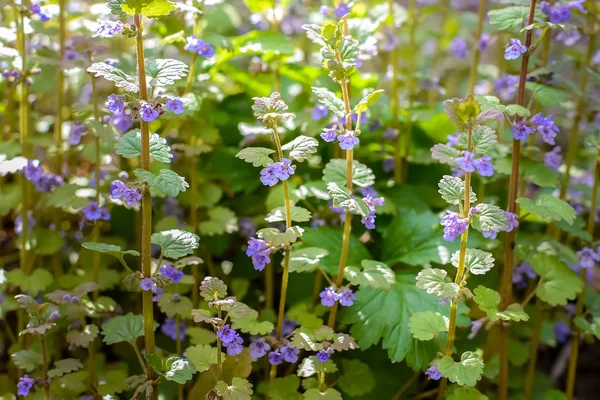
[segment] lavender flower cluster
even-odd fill
[[[46,173],[43,167],[40,166],[40,160],[29,160],[23,170],[23,174],[26,179],[34,184],[37,191],[40,192],[51,192],[56,187],[64,185],[64,181],[61,176],[51,173]]]

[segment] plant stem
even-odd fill
[[[218,336],[217,337],[217,362],[218,376],[219,380],[222,380],[223,378],[222,355],[222,343]],[[222,317],[222,313],[220,305],[218,308],[218,318],[221,319]]]
[[[56,150],[56,173],[61,175],[62,171],[63,153],[62,145],[63,145],[62,135],[63,121],[63,112],[64,98],[65,82],[64,67],[63,65],[65,53],[66,29],[66,20],[65,16],[66,8],[65,0],[59,0],[59,14],[58,18],[59,30],[59,62],[57,70],[57,96],[55,129],[54,131]]]
[[[536,368],[538,349],[540,341],[543,319],[543,303],[539,298],[536,302],[536,318],[532,334],[529,351],[529,362],[525,377],[524,389],[525,399],[530,400]]]
[[[574,325],[573,332],[573,338],[571,344],[570,358],[567,376],[566,396],[568,400],[573,400],[577,368],[577,365],[581,336],[579,328]],[[595,212],[598,201],[598,192],[600,177],[600,151],[597,153],[594,170],[594,182],[591,201],[590,211],[588,215],[587,230],[593,241],[593,237],[595,229]],[[585,296],[585,284],[584,288],[578,295],[576,306],[576,317],[580,317],[583,313]],[[580,275],[582,279],[585,283],[586,279],[586,269],[582,268]],[[600,135],[596,147],[600,149]]]
[[[44,387],[45,396],[45,400],[50,400],[50,387],[48,381],[47,383],[48,377],[48,357],[47,353],[46,340],[44,335],[40,335],[41,347],[43,359],[43,377],[47,384]]]
[[[287,292],[289,278],[290,244],[284,248],[284,257],[282,279],[281,290],[276,331],[276,339],[279,340],[281,335],[285,311],[285,307]],[[286,230],[291,228],[292,224],[291,209],[291,201],[289,191],[289,186],[287,180],[283,180],[284,203],[286,218]],[[273,135],[277,152],[279,157],[279,160],[282,161],[284,157],[280,137],[276,126],[273,130]],[[277,369],[275,365],[271,365],[270,379],[273,380],[276,376]]]
[[[504,265],[501,289],[501,308],[503,311],[512,299],[512,278],[514,263],[514,252],[516,233],[516,228],[505,234],[504,253]],[[498,400],[507,400],[508,380],[508,350],[509,322],[504,322],[500,324],[501,338],[500,365],[498,383]],[[512,161],[510,181],[508,195],[508,211],[516,214],[516,199],[519,181],[519,168],[521,144],[519,140],[513,139],[512,144]],[[530,54],[528,50],[522,57],[519,82],[517,96],[517,105],[524,106],[525,85]],[[533,24],[535,16],[536,0],[530,0],[530,10],[528,20],[528,25]],[[525,47],[530,48],[532,40],[532,30],[528,30],[526,34]],[[522,119],[517,115],[515,119],[516,123]]]
[[[181,335],[181,316],[177,314],[175,318],[176,322],[176,352],[178,356],[182,356],[182,343],[180,335]],[[184,385],[179,384],[178,386],[178,390],[177,397],[178,395],[178,400],[183,400],[184,398]]]
[[[421,374],[422,373],[421,371],[417,371],[407,382],[405,382],[395,394],[392,400],[399,400],[406,390],[414,383]]]
[[[398,55],[395,45],[389,53],[389,64],[392,68],[390,103],[392,116],[391,117],[391,127],[394,129],[398,129],[399,123],[398,72]],[[397,144],[395,148],[394,157],[395,161],[394,168],[394,180],[396,183],[400,183],[402,179],[401,150],[401,135],[399,130],[398,135]],[[388,0],[388,24],[390,27],[392,35],[396,34],[394,22],[394,0]]]
[[[486,15],[487,4],[487,0],[480,0],[479,3],[478,16],[478,20],[475,37],[475,46],[472,63],[470,71],[469,83],[469,87],[468,94],[473,96],[478,74],[478,67],[481,53],[480,48],[480,41],[483,30],[483,25],[485,21]]]
[[[151,223],[152,215],[152,205],[151,196],[149,188],[145,185],[143,192],[141,211],[142,211],[141,244],[141,267],[143,276],[150,279],[152,275],[151,264],[151,235],[152,227]],[[143,32],[142,15],[136,14],[134,20],[137,30],[136,36],[137,58],[137,63],[139,80],[140,100],[147,102],[148,98],[144,59]],[[142,294],[143,306],[144,328],[144,337],[146,353],[150,354],[155,352],[153,307],[152,296],[152,291],[144,291]],[[140,121],[141,127],[141,168],[150,171],[150,134],[148,124],[144,121]],[[148,376],[150,380],[156,379],[156,374],[152,368],[148,368]],[[157,399],[157,392],[155,389],[151,399]]]
[[[96,189],[95,200],[100,206],[100,184],[101,146],[100,139],[98,132],[94,132],[95,136],[95,173]],[[98,124],[100,121],[100,117],[98,105],[98,95],[96,83],[96,78],[90,73],[92,88],[92,99],[94,114],[94,119]],[[97,252],[93,252],[93,271],[92,275],[93,281],[99,283],[100,259],[101,253]],[[99,220],[95,222],[93,233],[93,241],[98,242],[100,241],[100,229],[101,221]],[[97,300],[99,294],[96,289],[93,294],[94,300]],[[89,62],[92,63],[92,56],[90,52],[89,57]]]
[[[137,358],[144,373],[145,374],[147,374],[147,370],[146,363],[145,363],[140,351],[138,348],[136,343],[134,342],[129,342],[132,346],[136,355]]]
[[[352,213],[347,211],[345,214],[345,218],[343,230],[343,239],[342,246],[336,279],[336,290],[342,286],[344,271],[347,259],[351,234]],[[347,78],[341,86],[346,116],[346,130],[352,130],[351,112],[348,81]],[[351,193],[353,189],[353,150],[346,150],[347,170],[346,183],[346,187]],[[328,325],[330,328],[334,328],[338,306],[338,302],[335,302],[331,309],[329,316]],[[360,114],[357,119],[360,120]]]

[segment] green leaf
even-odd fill
[[[99,384],[98,389],[98,393],[102,396],[123,392],[129,389],[129,386],[126,380],[128,376],[127,372],[123,370],[112,370],[105,373],[104,382]]]
[[[173,356],[168,359],[166,363],[166,367],[167,371],[165,372],[164,376],[167,381],[173,381],[180,384],[184,384],[192,379],[193,375],[196,371],[194,364],[189,360],[185,358],[181,358],[177,356]]]
[[[279,32],[254,30],[233,39],[232,44],[236,51],[242,54],[281,55],[293,55],[294,49],[289,37]]]
[[[97,326],[92,324],[88,324],[83,328],[81,330],[75,329],[68,331],[66,338],[67,343],[78,347],[82,347],[87,348],[96,338],[98,336],[99,330]]]
[[[104,62],[99,62],[93,64],[88,67],[87,72],[95,75],[95,77],[102,77],[107,80],[114,82],[116,86],[122,88],[131,93],[137,93],[139,90],[134,78],[128,75],[123,71]]]
[[[306,378],[314,375],[320,372],[322,367],[326,373],[333,373],[337,372],[337,367],[334,362],[330,359],[323,363],[318,360],[316,356],[311,356],[304,358],[298,367],[297,376]]]
[[[522,106],[516,104],[513,104],[506,106],[505,112],[510,116],[518,116],[522,118],[529,117],[530,115],[530,111],[526,108]]]
[[[308,222],[311,218],[311,212],[305,208],[296,206],[290,206],[291,216],[291,220],[297,222]],[[286,221],[286,213],[285,206],[281,206],[274,209],[265,217],[265,221],[270,222],[282,222]]]
[[[263,239],[268,242],[271,246],[276,247],[283,247],[293,243],[299,238],[303,236],[304,229],[298,226],[293,226],[282,233],[277,228],[268,228],[262,229],[257,232],[258,237]]]
[[[184,357],[191,361],[195,367],[196,371],[201,372],[207,371],[211,365],[216,365],[218,360],[217,355],[217,349],[212,347],[208,345],[195,345],[197,346],[188,347],[184,353]]]
[[[139,337],[144,336],[144,326],[143,315],[138,314],[129,313],[125,315],[115,317],[102,324],[102,334],[104,337],[103,341],[109,345],[122,342],[134,342]],[[155,330],[159,323],[155,322]]]
[[[38,365],[42,365],[43,361],[42,354],[36,351],[32,350],[21,350],[12,354],[11,356],[16,366],[28,372],[34,371]]]
[[[141,133],[139,129],[126,132],[117,142],[115,152],[125,158],[133,158],[141,155]],[[150,134],[150,155],[155,160],[164,163],[171,163],[172,156],[171,149],[168,145],[166,139],[161,138],[158,134]]]
[[[490,19],[490,24],[497,25],[497,29],[502,30],[506,30],[515,32],[519,32],[523,25],[524,20],[529,16],[529,6],[511,6],[509,7],[502,7],[502,8],[489,11],[488,15]],[[539,18],[539,11],[536,16],[536,20],[540,20],[544,17]]]
[[[493,321],[499,320],[510,321],[508,320],[519,321],[525,321],[529,320],[529,315],[525,312],[520,304],[516,303],[511,304],[503,311],[498,311],[498,305],[500,304],[501,298],[499,293],[483,286],[478,286],[474,291],[475,296],[474,301],[478,304],[480,309],[486,313],[489,319]]]
[[[560,106],[564,107],[567,102],[571,101],[571,95],[564,90],[534,82],[526,82],[526,88],[531,91],[535,100],[539,102],[542,106],[547,107]]]
[[[55,368],[48,371],[48,377],[53,378],[60,377],[66,374],[77,371],[83,368],[83,365],[79,359],[71,358],[66,358],[68,359],[63,359],[55,362]]]
[[[363,269],[351,266],[344,267],[344,277],[351,282],[352,285],[356,285],[375,288],[384,289],[388,290],[391,286],[395,284],[395,276],[393,271],[388,266],[381,262],[370,260],[363,260],[361,264]]]
[[[15,209],[21,204],[22,200],[22,193],[20,185],[14,184],[9,184],[3,183],[3,188],[0,189],[0,197],[2,198],[2,202],[0,202],[0,217],[7,216],[11,211]],[[55,188],[53,192],[49,195],[47,204],[50,202],[50,198],[54,197],[57,191],[68,185],[69,184]],[[67,205],[70,201],[66,203]]]
[[[158,374],[163,374],[164,372],[163,360],[162,360],[161,356],[156,353],[146,353],[145,355],[144,353],[144,358],[148,363],[149,366]]]
[[[256,316],[250,316],[243,318],[239,319],[232,323],[232,328],[240,330],[244,333],[248,333],[252,335],[264,335],[269,333],[273,331],[274,327],[273,323],[269,321],[258,321]]]
[[[232,233],[238,231],[238,219],[233,211],[224,207],[218,206],[207,211],[209,219],[199,223],[199,229],[202,234],[209,236],[220,235],[226,233]]]
[[[177,229],[171,229],[173,230],[164,231],[152,234],[151,238],[151,242],[160,246],[164,257],[174,259],[178,259],[182,257],[193,253],[194,249],[198,248],[199,242],[199,237],[192,233]]]
[[[343,372],[339,379],[339,386],[345,393],[352,397],[360,396],[370,392],[375,388],[376,384],[375,378],[369,366],[363,362],[358,360],[353,360],[343,359],[341,360]]]
[[[542,194],[536,198],[535,202],[530,199],[523,197],[519,198],[516,200],[522,210],[530,213],[535,214],[548,221],[559,221],[564,220],[570,225],[573,223],[577,215],[575,211],[567,202],[556,197],[550,194]]]
[[[339,392],[332,388],[328,388],[325,392],[321,392],[315,388],[311,388],[304,393],[304,400],[343,400],[342,396]]]
[[[252,389],[253,385],[245,379],[244,379],[235,376],[232,380],[232,386],[228,385],[226,382],[222,381],[216,383],[215,390],[219,396],[223,397],[223,400],[251,400],[251,396],[253,393]]]
[[[172,59],[151,59],[145,61],[147,79],[150,86],[155,87],[164,87],[173,84],[178,80],[188,75],[188,68],[186,64],[180,61]]]
[[[166,0],[126,0],[121,6],[124,12],[130,15],[140,14],[147,17],[154,18],[168,15],[175,9],[175,5],[172,1]]]
[[[544,396],[542,400],[567,400],[567,399],[566,395],[562,392],[556,389],[551,389],[544,393]]]
[[[335,182],[339,187],[344,187],[346,183],[347,169],[347,162],[343,159],[334,159],[326,164],[323,174],[323,180],[326,182]],[[352,170],[352,182],[359,187],[368,187],[373,185],[375,181],[375,176],[370,168],[354,160]]]
[[[344,118],[346,114],[343,100],[334,93],[325,88],[319,87],[312,87],[312,91],[317,97],[318,102],[322,104],[340,118]]]
[[[276,152],[271,149],[260,147],[250,147],[242,150],[236,154],[236,157],[241,159],[248,163],[252,163],[254,167],[264,167],[275,162],[268,156]]]
[[[458,296],[460,289],[459,285],[453,282],[446,282],[447,273],[445,270],[434,268],[425,268],[419,272],[416,278],[416,287],[425,291],[430,294],[445,298],[449,298]]]
[[[598,339],[600,339],[600,318],[597,317],[593,319],[592,323],[588,322],[584,317],[579,316],[573,320],[574,324],[581,329],[584,333],[589,334],[594,336]]]
[[[254,102],[252,106],[253,114],[257,119],[262,121],[268,128],[273,129],[278,125],[280,121],[286,121],[296,117],[293,113],[286,112],[288,108],[287,104],[281,99],[281,95],[277,92],[273,92],[269,97],[256,97],[252,98]]]
[[[341,208],[353,214],[360,215],[365,218],[370,214],[370,210],[366,203],[362,199],[357,200],[353,197],[351,191],[344,186],[340,186],[335,182],[328,182],[327,187],[329,196],[332,200],[333,206],[337,208]]]
[[[479,203],[476,207],[477,213],[477,217],[482,231],[501,231],[505,230],[509,228],[509,223],[504,210],[499,207],[495,205],[483,203]]]
[[[178,315],[185,317],[189,316],[192,308],[193,307],[192,302],[188,297],[184,296],[180,296],[174,299],[172,294],[166,293],[160,297],[158,301],[158,305],[162,312],[166,314],[168,318],[173,318]]]
[[[423,312],[417,312],[410,317],[409,324],[409,328],[414,338],[423,341],[431,340],[439,334],[439,333],[448,331],[449,319],[439,313],[430,311]]]
[[[6,273],[7,281],[11,284],[19,287],[22,292],[26,292],[33,296],[35,296],[49,287],[54,281],[53,275],[46,269],[39,268],[34,270],[31,274],[27,275],[20,269],[14,269]]]
[[[582,279],[565,264],[556,257],[543,253],[537,253],[531,258],[530,262],[533,270],[539,275],[541,279],[536,290],[537,297],[553,306],[559,305],[565,305],[570,300],[574,300],[579,292],[583,291],[584,285]]]
[[[462,153],[457,149],[445,144],[436,144],[431,148],[432,158],[439,161],[440,163],[445,164],[454,165],[456,158]]]
[[[450,204],[457,205],[461,204],[464,199],[465,194],[464,187],[464,183],[461,178],[448,175],[445,175],[440,181],[438,185],[439,189],[438,191],[443,199]],[[477,197],[471,186],[470,189],[470,201],[472,205],[477,201]]]
[[[455,362],[450,356],[445,356],[437,362],[438,369],[444,377],[448,378],[450,382],[459,384],[460,385],[475,386],[480,379],[482,374],[484,365],[480,355],[476,353],[468,351],[461,355],[461,362]]]
[[[302,162],[311,157],[311,155],[317,152],[318,142],[315,138],[310,137],[301,135],[297,137],[290,142],[282,146],[282,150],[289,151],[289,157],[299,162]]]
[[[73,184],[66,184],[56,188],[50,194],[47,199],[46,206],[50,207],[65,208],[81,206],[82,207],[88,204],[88,200],[77,196],[77,192],[81,189],[81,187]],[[5,193],[1,193],[4,200]]]
[[[315,247],[305,247],[297,249],[293,247],[290,254],[289,267],[289,272],[313,272],[319,265],[320,260],[329,254],[327,250]]]
[[[62,250],[64,240],[62,238],[58,230],[53,230],[42,228],[34,228],[33,233],[31,238],[31,242],[32,246],[36,253],[40,255],[51,255],[57,253]]]
[[[494,147],[497,143],[497,136],[495,130],[487,126],[483,125],[478,125],[473,131],[471,141],[472,139],[472,151],[477,154],[482,155],[486,155],[492,151]],[[462,133],[459,137],[459,146],[465,149],[467,148],[468,135],[466,133]]]
[[[384,90],[380,89],[381,90],[376,90],[363,97],[360,101],[354,108],[353,113],[363,113],[367,111],[369,106],[373,105],[376,102],[385,94]]]
[[[488,272],[494,265],[494,258],[491,253],[476,249],[467,249],[465,256],[465,265],[469,270],[473,274],[478,275],[482,275]],[[456,251],[452,256],[451,261],[453,266],[458,267],[460,251]]]
[[[213,301],[224,298],[227,294],[227,285],[221,280],[215,277],[206,276],[203,280],[199,288],[201,297],[208,302]]]
[[[161,169],[158,175],[156,175],[149,171],[139,168],[134,171],[134,172],[141,182],[146,182],[150,187],[159,191],[160,192],[172,197],[177,197],[180,192],[185,192],[189,185],[184,178],[178,175],[175,171],[168,169]]]
[[[303,396],[297,391],[300,385],[300,379],[295,375],[289,375],[282,378],[277,378],[270,382],[268,388],[268,394],[271,400],[302,400]]]
[[[104,243],[94,242],[84,242],[81,246],[89,250],[108,254],[113,256],[119,258],[126,254],[134,256],[140,256],[140,253],[134,250],[129,250],[123,251],[120,246],[112,245]]]
[[[493,320],[501,319],[506,321],[510,320],[515,321],[529,321],[529,315],[527,314],[519,303],[514,303],[507,306],[507,308],[503,311],[498,311],[495,316]]]
[[[476,388],[459,386],[455,386],[447,390],[451,393],[446,398],[446,400],[489,400],[488,396],[484,395],[478,390]]]

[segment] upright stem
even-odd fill
[[[443,50],[440,43],[441,35],[437,35],[437,45],[431,61],[431,78],[435,80],[438,70],[440,64],[440,60],[443,55]],[[439,32],[443,32],[447,19],[450,9],[450,0],[441,0],[440,3],[441,13],[440,20],[438,25],[440,29]],[[433,89],[428,91],[428,106],[431,110],[435,108],[435,103],[437,95],[437,90]],[[440,77],[436,77],[439,79]]]
[[[580,341],[581,341],[581,334],[578,327],[574,327],[573,332],[573,338],[571,344],[570,358],[567,379],[566,395],[568,400],[573,399],[576,376]],[[593,242],[593,237],[595,230],[595,212],[598,201],[598,197],[597,193],[599,188],[600,174],[600,151],[599,149],[596,158],[594,172],[594,182],[592,194],[590,210],[587,223],[587,230]],[[585,294],[585,288],[578,294],[576,306],[576,317],[583,315]],[[586,270],[582,268],[580,275],[583,281],[586,282]],[[600,139],[600,135],[597,144],[597,148],[600,149]]]
[[[143,277],[151,278],[152,274],[151,267],[151,231],[152,205],[150,191],[146,184],[143,191],[141,211],[142,212],[141,243],[141,266]],[[137,61],[139,80],[140,100],[144,101],[148,100],[144,58],[143,33],[142,15],[136,14],[134,19],[137,30],[136,37]],[[146,353],[149,354],[155,351],[152,291],[143,291],[143,300],[144,334]],[[141,169],[150,170],[150,137],[149,126],[145,121],[141,121]],[[156,374],[152,368],[148,368],[148,375],[150,380],[156,379]],[[157,391],[155,390],[152,395],[153,400],[157,398]]]
[[[100,205],[101,196],[100,183],[101,176],[100,172],[101,160],[101,144],[98,132],[94,132],[95,136],[95,176],[96,186],[95,201]],[[94,114],[94,119],[98,124],[100,121],[100,116],[98,104],[98,95],[96,83],[96,78],[90,74],[92,87],[92,99]],[[92,277],[94,282],[99,283],[100,259],[100,252],[93,252],[93,272]],[[100,239],[100,229],[101,221],[96,221],[94,226],[93,239],[97,243]],[[93,294],[95,301],[99,294],[97,290]],[[92,62],[92,57],[89,53],[89,57],[90,65]]]
[[[538,299],[536,302],[536,318],[531,339],[529,351],[529,361],[525,377],[524,389],[525,399],[530,400],[532,392],[534,378],[536,369],[538,348],[540,342],[543,320],[543,305],[542,301]]]
[[[392,71],[391,84],[390,103],[392,116],[391,119],[391,127],[394,129],[398,129],[399,123],[398,72],[398,56],[396,46],[394,46],[389,53],[389,63]],[[402,143],[401,132],[398,130],[398,135],[397,144],[395,148],[394,157],[395,161],[394,168],[394,180],[396,183],[400,183],[402,179],[401,150],[400,144]],[[394,0],[388,0],[388,24],[391,30],[392,35],[396,34],[394,18]]]
[[[41,346],[43,359],[43,376],[44,380],[48,381],[48,360],[46,342],[44,335],[40,335]],[[45,400],[50,400],[50,388],[49,383],[44,386],[45,398]]]
[[[217,337],[217,363],[218,375],[218,379],[221,380],[223,379],[222,355],[222,344],[221,340]],[[222,317],[222,313],[220,305],[218,308],[218,318],[221,319]]]
[[[280,298],[276,331],[276,339],[280,340],[285,312],[285,307],[287,292],[289,278],[290,244],[285,249]],[[288,182],[283,180],[284,203],[286,218],[286,230],[291,228],[292,224],[291,209],[291,202]],[[281,142],[277,128],[273,128],[273,135],[280,162],[284,159]],[[271,380],[276,377],[277,368],[274,364],[271,368],[270,377]]]
[[[65,53],[66,30],[65,5],[66,7],[65,0],[59,0],[59,15],[58,19],[59,27],[59,62],[57,70],[57,91],[56,118],[54,135],[55,137],[55,144],[57,149],[56,158],[56,173],[60,175],[62,173],[63,151],[62,147],[63,143],[62,136],[63,121],[64,87],[65,78],[63,65]]]
[[[478,67],[481,53],[480,48],[480,41],[483,30],[483,25],[485,21],[487,6],[487,0],[479,0],[478,21],[476,33],[475,38],[475,46],[472,63],[470,71],[469,83],[469,87],[468,94],[473,96],[478,74]]]
[[[180,356],[182,355],[182,351],[181,328],[181,317],[180,315],[176,315],[175,319],[176,325],[176,353],[179,357]],[[184,398],[184,385],[179,384],[178,387],[178,392],[177,396],[178,400],[183,400]]]
[[[351,234],[352,217],[352,213],[347,211],[345,214],[345,218],[343,230],[343,240],[336,278],[336,289],[341,288],[343,281],[343,273],[346,266],[347,259]],[[347,78],[341,86],[346,116],[346,130],[352,130],[350,100],[348,84]],[[346,187],[351,193],[353,189],[353,150],[346,150],[347,170],[346,183]],[[338,302],[335,302],[331,309],[328,320],[328,326],[332,329],[335,325],[335,321],[338,308]],[[360,120],[360,114],[357,119]]]
[[[516,233],[516,229],[506,233],[504,247],[504,265],[501,290],[501,310],[505,309],[512,299],[512,278],[514,263],[514,252]],[[498,400],[507,400],[508,378],[508,350],[509,322],[500,324],[501,334],[501,340],[500,363],[498,383]],[[513,139],[512,146],[512,161],[510,181],[508,195],[508,204],[507,209],[509,212],[516,213],[516,199],[519,181],[519,168],[521,144],[519,140]],[[530,55],[529,51],[523,54],[520,72],[520,76],[517,95],[517,104],[524,107],[525,84],[526,84],[528,64]],[[536,0],[530,0],[530,11],[528,19],[528,25],[533,24],[535,16]],[[530,48],[532,40],[532,30],[528,30],[526,34],[525,47]],[[522,119],[518,116],[515,117],[516,123]]]

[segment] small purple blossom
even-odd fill
[[[442,374],[438,369],[437,365],[433,365],[426,370],[425,375],[426,375],[432,380],[436,380],[436,381],[442,378]]]
[[[225,346],[232,342],[236,339],[237,333],[234,329],[231,329],[230,324],[226,324],[222,326],[220,330],[217,334],[218,337]]]
[[[449,49],[454,56],[455,57],[459,60],[464,60],[466,57],[468,53],[468,46],[466,40],[460,37],[455,37],[449,46]]]
[[[478,333],[481,328],[482,328],[483,324],[483,320],[473,320],[475,321],[471,321],[471,331],[468,336],[469,341],[470,340],[474,338]]]
[[[205,58],[210,58],[214,56],[215,52],[215,48],[207,42],[192,35],[186,38],[187,43],[184,48],[185,50],[194,52],[201,56]]]
[[[504,231],[509,232],[510,232],[514,229],[519,226],[519,222],[517,217],[514,213],[507,211],[505,211],[505,215],[508,221],[509,225],[509,227]]]
[[[110,219],[110,213],[107,208],[103,207],[99,207],[99,204],[95,201],[90,201],[89,203],[82,211],[85,217],[89,221],[93,221],[102,220],[106,221]]]
[[[448,141],[447,145],[451,147],[456,147],[459,143],[460,132],[455,132],[455,133],[447,135],[447,139]]]
[[[177,340],[177,321],[173,318],[166,318],[161,327],[161,332],[173,340]],[[184,322],[180,322],[179,328],[180,326],[179,340],[184,340],[186,335],[186,325]]]
[[[593,268],[596,263],[600,261],[600,254],[591,248],[585,247],[577,253],[579,260],[579,266],[586,269]]]
[[[467,230],[467,220],[460,217],[458,213],[449,211],[446,211],[447,214],[443,217],[440,223],[444,227],[444,240],[451,242],[455,240],[463,233]]]
[[[334,11],[335,15],[339,18],[341,18],[350,12],[350,8],[346,3],[342,2],[338,2],[335,7]]]
[[[494,38],[490,35],[485,33],[482,33],[478,43],[480,51],[482,52],[486,50],[492,42]]]
[[[279,180],[283,181],[289,179],[290,174],[291,176],[295,172],[291,164],[291,160],[283,157],[282,161],[271,164],[261,170],[260,175],[261,175],[260,180],[263,185],[268,186],[274,186]]]
[[[526,140],[530,135],[534,133],[534,131],[529,127],[525,121],[517,121],[511,128],[512,135],[515,140]]]
[[[183,103],[180,98],[176,97],[174,98],[167,98],[165,105],[166,109],[171,111],[176,114],[180,114],[184,112],[184,110]]]
[[[279,350],[279,349],[276,350],[269,353],[268,360],[271,365],[278,365],[282,363],[283,361],[283,356]]]
[[[565,343],[568,339],[571,333],[571,329],[563,320],[556,322],[554,325],[554,330],[557,342],[561,344]]]
[[[544,164],[555,171],[557,171],[561,164],[562,164],[562,160],[561,147],[559,146],[555,146],[552,150],[544,154]]]
[[[556,135],[560,132],[559,128],[557,127],[552,119],[554,115],[548,115],[548,117],[543,117],[541,113],[537,113],[529,122],[535,127],[533,128],[541,134],[543,141],[551,145],[555,144],[555,140]]]
[[[490,163],[491,159],[492,158],[488,156],[484,156],[479,159],[474,160],[475,169],[476,168],[479,175],[483,176],[488,177],[492,176],[494,172],[494,168],[492,164]]]
[[[70,134],[68,141],[69,146],[76,146],[80,144],[82,136],[87,132],[87,127],[83,124],[78,121],[71,125]]]
[[[323,349],[318,351],[316,354],[317,359],[321,362],[323,363],[327,361],[330,357],[330,355],[334,352],[333,349],[329,348],[325,349]]]
[[[107,99],[105,106],[107,110],[116,113],[122,113],[124,109],[125,104],[123,98],[120,96],[113,94],[111,94]]]
[[[158,111],[149,103],[145,101],[142,101],[142,103],[140,111],[140,116],[141,120],[150,123],[157,119],[160,115]]]
[[[282,346],[279,350],[281,354],[283,357],[284,361],[291,363],[294,363],[298,361],[298,356],[300,352],[300,349],[292,347],[288,345],[284,345],[286,346]]]
[[[456,163],[459,168],[465,172],[470,173],[474,172],[476,168],[474,159],[473,158],[473,153],[472,153],[468,151],[464,151],[463,156],[459,157],[456,159]]]
[[[324,306],[328,307],[332,307],[339,298],[338,295],[333,288],[329,287],[323,290],[319,295],[321,299],[321,304]]]
[[[39,180],[43,176],[45,172],[43,168],[40,164],[39,160],[29,160],[27,164],[23,169],[23,174],[25,178],[30,181],[35,182]]]
[[[335,141],[336,139],[337,133],[335,129],[331,128],[325,128],[321,134],[320,135],[321,138],[326,142],[330,143]]]
[[[33,3],[30,7],[30,11],[35,15],[39,16],[41,21],[43,22],[47,22],[50,20],[50,16],[43,11],[39,3]]]
[[[130,116],[124,112],[114,112],[107,120],[114,125],[122,134],[130,130],[133,126],[133,122]]]
[[[398,137],[399,133],[400,132],[396,129],[390,127],[385,130],[382,136],[383,139],[395,139]]]
[[[557,41],[562,42],[565,46],[570,47],[576,44],[582,37],[582,36],[578,29],[572,29],[569,33],[562,31],[558,32],[558,33],[555,38]]]
[[[17,394],[21,396],[28,396],[31,389],[34,383],[35,383],[35,379],[29,377],[29,376],[25,375],[19,379],[19,383],[17,385],[18,390]]]
[[[321,104],[316,104],[312,112],[311,117],[313,120],[318,121],[328,116],[329,111],[326,106],[325,106]]]
[[[254,361],[255,361],[265,356],[270,349],[270,345],[266,342],[264,338],[259,339],[253,342],[249,345],[250,353],[250,355]]]
[[[168,264],[166,264],[162,266],[160,270],[161,274],[169,278],[172,282],[176,283],[180,281],[184,277],[184,273],[178,269]]]
[[[97,19],[98,27],[92,36],[93,37],[97,37],[112,38],[117,34],[122,32],[124,27],[120,22],[117,22],[106,20]]]
[[[512,281],[515,287],[519,289],[524,289],[527,285],[529,280],[535,279],[537,275],[532,269],[530,263],[524,262],[514,268],[513,271]]]
[[[338,139],[340,148],[347,151],[351,150],[355,147],[354,146],[358,145],[360,141],[358,137],[355,136],[353,131],[347,131],[345,132],[347,133],[338,135],[337,138]]]
[[[247,256],[251,257],[253,265],[255,270],[261,271],[265,268],[266,264],[270,262],[271,248],[267,242],[261,239],[257,239],[253,237],[251,237],[248,242],[248,247],[246,251]]]
[[[151,278],[145,277],[140,282],[140,286],[143,291],[150,291],[155,292],[157,288],[156,284],[154,282]]]
[[[505,50],[504,58],[507,60],[513,60],[518,58],[527,51],[527,47],[522,45],[520,40],[515,38],[511,38],[509,44]]]
[[[355,294],[348,288],[344,288],[339,296],[339,301],[340,305],[347,307],[352,306],[354,302],[356,299],[356,294]]]

